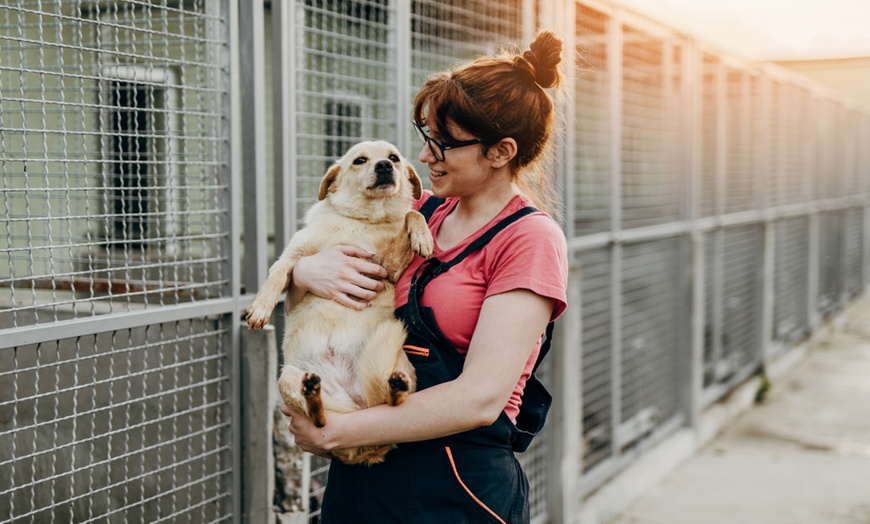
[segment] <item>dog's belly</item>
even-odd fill
[[[331,411],[345,412],[366,407],[366,399],[364,389],[356,375],[355,366],[356,360],[363,350],[372,332],[373,326],[393,317],[391,305],[387,308],[375,304],[361,311],[353,310],[330,300],[310,296],[292,311],[287,320],[288,327],[283,344],[285,364],[293,365],[305,372],[313,372],[320,376],[325,401],[329,399],[326,408]]]

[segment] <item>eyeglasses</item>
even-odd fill
[[[415,121],[413,121],[413,126],[417,135],[424,144],[427,144],[432,153],[439,162],[443,162],[445,159],[445,152],[448,150],[472,145],[481,144],[484,142],[479,139],[465,141],[461,141],[450,144],[443,144],[428,136],[421,125]]]

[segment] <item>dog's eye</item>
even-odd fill
[[[368,161],[367,157],[361,156],[362,157],[357,157],[353,162],[354,165],[360,165],[364,164]]]
[[[387,158],[393,162],[399,162],[399,159],[397,155],[393,154],[392,154]]]

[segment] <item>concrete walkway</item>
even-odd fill
[[[657,486],[648,492],[614,522],[621,524],[870,524],[870,296],[865,296],[849,307],[831,336],[813,344],[806,358],[785,376],[774,382],[766,401],[743,414],[737,421]]]

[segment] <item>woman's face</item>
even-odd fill
[[[443,152],[443,162],[438,159],[431,149],[438,147],[433,144],[424,143],[418,157],[419,161],[428,165],[430,171],[429,176],[433,193],[439,197],[456,196],[461,197],[480,193],[484,188],[492,182],[493,169],[484,154],[482,146],[478,144],[452,148]],[[448,123],[450,135],[459,143],[476,140],[478,138],[452,123]],[[440,132],[434,127],[429,127],[428,134],[431,139],[446,146],[453,146],[454,142],[448,142]]]

